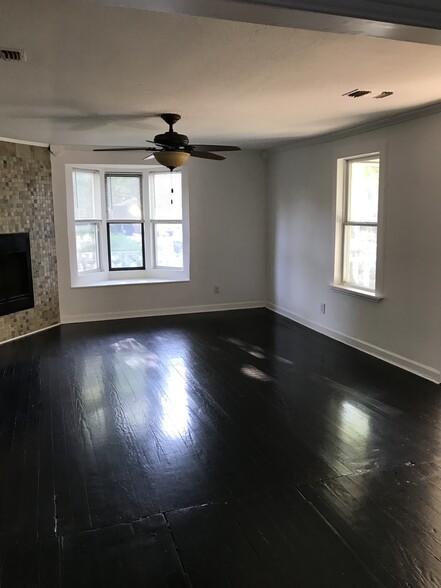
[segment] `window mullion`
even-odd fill
[[[349,196],[350,172],[350,166],[348,161],[346,159],[344,166],[343,193],[343,218],[341,234],[341,249],[340,253],[341,261],[341,272],[339,278],[341,283],[345,282],[344,281],[344,277],[346,274],[346,233],[345,226],[348,218]]]
[[[153,242],[151,224],[151,207],[152,187],[150,173],[148,172],[143,172],[143,186],[145,197],[143,200],[143,212],[146,225],[144,233],[144,239],[146,255],[145,260],[146,270],[151,271],[153,264]]]
[[[349,213],[348,214],[349,208],[349,198],[350,182],[351,170],[349,161],[345,161],[345,170],[344,187],[343,185],[344,193],[344,208],[343,223],[346,223],[348,221]]]
[[[179,219],[174,219],[170,220],[166,219],[153,219],[152,218],[151,223],[162,224],[182,224],[183,221]]]
[[[99,172],[99,189],[101,216],[100,227],[100,255],[102,263],[102,268],[105,272],[109,272],[108,246],[107,239],[107,231],[105,228],[107,217],[106,195],[105,180],[105,174],[101,169]]]
[[[353,221],[344,221],[343,224],[345,226],[358,226],[375,227],[379,226],[377,222],[373,222]]]

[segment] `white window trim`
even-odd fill
[[[65,164],[68,240],[71,283],[71,288],[95,287],[125,285],[185,282],[190,280],[189,266],[190,244],[188,170],[184,168],[181,172],[182,176],[182,220],[183,242],[183,268],[154,268],[152,224],[149,213],[150,205],[150,172],[164,172],[163,166],[115,165],[91,164]],[[82,169],[100,172],[100,188],[101,194],[105,194],[105,174],[114,172],[143,173],[142,185],[143,189],[144,206],[146,211],[145,230],[146,249],[145,254],[146,270],[135,270],[109,271],[104,220],[98,221],[99,227],[99,234],[101,257],[101,269],[79,274],[77,270],[77,261],[75,231],[75,218],[72,176],[73,170]]]
[[[387,166],[386,157],[386,145],[382,144],[368,150],[351,150],[351,154],[338,154],[335,167],[337,175],[335,185],[335,207],[334,211],[335,225],[334,254],[334,272],[333,281],[330,285],[334,291],[376,302],[380,302],[384,298],[384,198]],[[343,245],[344,217],[347,194],[346,179],[346,161],[372,157],[377,155],[380,159],[377,236],[376,277],[375,290],[360,288],[343,282]]]

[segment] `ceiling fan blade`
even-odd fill
[[[149,160],[154,158],[154,154],[153,153],[148,156],[143,158],[143,160]]]
[[[101,148],[95,149],[92,151],[161,151],[158,149],[156,149],[148,147],[131,147],[127,148]]]
[[[190,154],[193,157],[215,160],[223,160],[226,158],[218,154],[217,156],[217,154],[204,151],[191,151]]]
[[[241,150],[241,148],[236,146],[220,145],[213,145],[193,144],[188,147],[195,151],[235,151]]]
[[[147,143],[150,143],[154,145],[162,147],[168,149],[173,150],[171,146],[166,144],[153,141],[149,140],[146,140]]]

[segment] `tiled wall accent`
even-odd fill
[[[30,238],[35,308],[0,317],[0,342],[59,323],[59,309],[52,188],[50,155],[47,148],[4,142],[0,142],[0,233],[30,232]]]

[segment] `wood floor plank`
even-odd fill
[[[423,588],[441,585],[441,444],[441,397],[439,387],[263,309],[66,325],[0,346],[0,588],[84,586],[333,586],[409,586]]]
[[[66,588],[76,588],[80,586],[112,587],[143,586],[162,586],[175,587],[188,585],[166,521],[163,515],[154,515],[142,520],[66,536],[61,545],[61,587]]]
[[[433,509],[431,503],[434,492],[430,490],[427,480],[411,466],[401,466],[396,468],[371,472],[357,476],[347,476],[300,488],[302,492],[349,544],[353,545],[366,565],[371,565],[374,560],[399,583],[418,586],[441,586],[441,544],[438,539],[436,526],[437,514]]]

